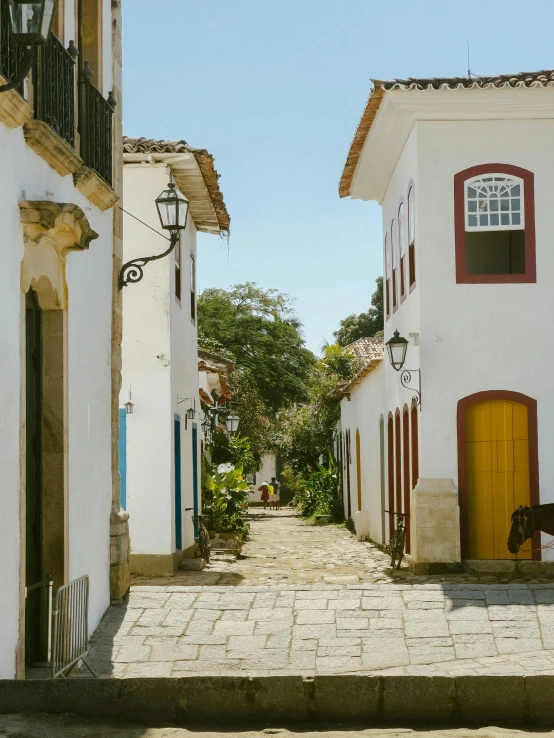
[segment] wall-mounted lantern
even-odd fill
[[[119,277],[119,288],[121,289],[129,283],[138,283],[143,277],[143,267],[149,262],[161,259],[169,255],[175,248],[180,238],[180,232],[186,228],[188,213],[189,201],[179,190],[174,183],[170,182],[167,189],[162,192],[155,201],[162,229],[169,232],[169,239],[170,245],[166,251],[158,255],[134,259],[124,264],[121,269]]]
[[[412,405],[421,407],[421,374],[420,369],[403,369],[406,357],[408,345],[408,340],[401,336],[397,330],[395,330],[392,337],[386,343],[387,350],[391,366],[397,371],[401,371],[401,382],[402,386],[417,393],[412,398]],[[412,374],[417,372],[419,380],[419,388],[417,389],[409,386],[412,380]]]
[[[189,407],[185,410],[185,430],[188,426],[187,420],[194,420],[196,413],[196,402],[195,398],[181,398],[177,397],[177,405],[181,404],[187,400],[191,403]]]
[[[35,60],[36,47],[46,44],[51,30],[57,0],[9,0],[10,21],[13,40],[19,45],[25,47],[25,54],[21,61],[20,71],[12,81],[0,87],[0,92],[5,92],[20,86],[29,73]]]
[[[124,407],[125,407],[126,413],[128,415],[133,414],[134,410],[134,403],[132,402],[132,398],[131,387],[129,390],[129,398],[127,402]]]
[[[240,421],[239,417],[235,415],[230,415],[226,417],[225,423],[226,427],[229,434],[233,434],[233,433],[237,432]]]

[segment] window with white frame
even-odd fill
[[[496,174],[491,173],[467,180],[464,185],[465,245],[466,269],[468,275],[507,274],[525,274],[525,266],[524,182],[520,178],[500,173]]]
[[[398,236],[400,259],[400,295],[403,299],[405,295],[405,274],[406,238],[405,229],[406,227],[404,209],[404,203],[401,203],[398,212]]]
[[[397,269],[398,261],[396,229],[396,222],[393,218],[390,231],[391,235],[392,268],[392,301],[393,309],[397,308]]]

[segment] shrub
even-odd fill
[[[315,515],[325,516],[336,522],[344,520],[343,503],[340,494],[338,469],[333,457],[329,452],[327,465],[318,464],[318,471],[311,474],[308,480],[302,481],[295,497],[295,503],[303,517],[309,518]]]
[[[242,465],[221,464],[211,473],[206,473],[204,481],[205,487],[210,496],[206,502],[207,512],[211,514],[215,531],[225,533],[248,535],[248,526],[242,518],[248,507],[249,485],[244,481]]]

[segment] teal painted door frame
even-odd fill
[[[175,487],[175,542],[177,550],[182,550],[183,546],[182,525],[181,469],[181,419],[179,414],[174,414],[174,458],[175,480],[174,489]]]
[[[193,483],[193,507],[195,516],[199,514],[198,476],[198,428],[196,423],[192,423],[192,461]],[[195,520],[194,533],[195,539],[198,535],[198,527]]]

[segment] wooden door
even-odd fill
[[[362,510],[362,490],[361,467],[361,448],[360,433],[358,428],[356,431],[356,460],[357,482],[357,510],[360,511]]]
[[[527,407],[522,404],[499,399],[477,403],[469,406],[466,412],[467,501],[468,509],[469,559],[511,559],[516,557],[507,550],[507,540],[513,511],[520,505],[530,505],[529,420]],[[527,541],[517,558],[531,558],[531,542]]]
[[[43,357],[42,316],[36,293],[31,290],[26,296],[26,568],[26,588],[41,583],[43,579],[43,448],[42,437],[43,391],[42,373]],[[25,606],[25,660],[28,665],[43,660],[43,593],[41,587],[27,591]]]

